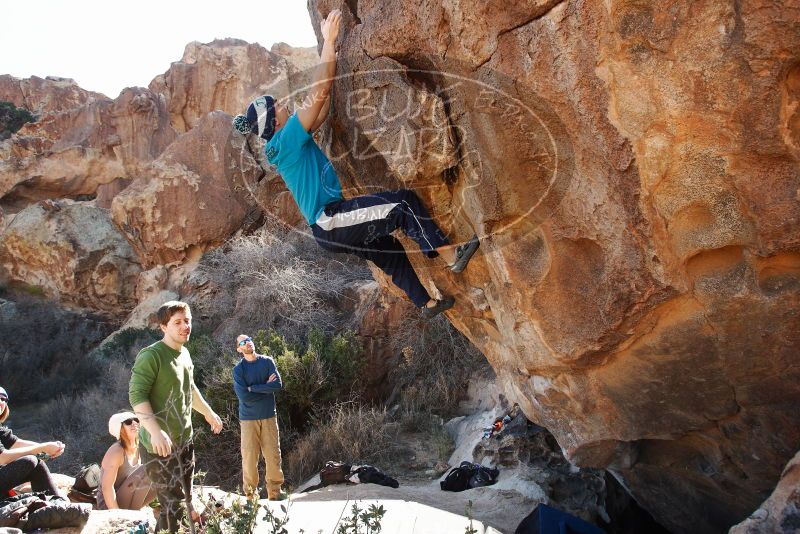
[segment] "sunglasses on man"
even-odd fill
[[[240,346],[241,347],[246,345],[247,343],[252,341],[252,338],[248,337],[245,338],[238,342],[238,346]]]

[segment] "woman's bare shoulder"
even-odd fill
[[[119,467],[123,463],[124,457],[124,450],[121,444],[117,441],[111,445],[105,454],[102,463],[102,467]]]

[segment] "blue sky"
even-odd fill
[[[316,40],[304,0],[218,0],[214,2],[175,0],[136,0],[132,2],[103,2],[96,0],[59,1],[55,0],[13,0],[3,3],[4,28],[0,35],[0,74],[9,74],[21,78],[52,75],[75,79],[81,87],[115,98],[125,86],[146,86],[153,77],[166,71],[171,63],[180,59],[186,44],[192,41],[208,42],[216,38],[232,37],[259,43],[269,49],[275,42],[285,42],[293,46],[316,46]]]

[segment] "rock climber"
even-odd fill
[[[434,300],[420,282],[401,244],[391,233],[399,228],[418,244],[422,252],[429,258],[441,256],[455,274],[462,272],[481,243],[476,235],[462,245],[453,246],[432,219],[416,194],[410,190],[385,191],[347,199],[343,199],[340,181],[331,163],[318,146],[311,135],[326,119],[330,106],[330,94],[336,70],[335,44],[341,23],[341,12],[335,9],[323,21],[321,31],[324,42],[319,63],[314,74],[312,87],[303,104],[293,114],[270,95],[261,96],[250,103],[245,114],[236,116],[233,121],[234,129],[243,134],[256,134],[266,141],[265,152],[268,161],[276,167],[311,229],[317,243],[327,251],[350,253],[371,261],[390,277],[428,319],[452,307],[455,301],[450,295]]]

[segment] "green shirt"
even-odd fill
[[[133,366],[131,380],[129,386],[129,399],[132,407],[144,402],[149,402],[160,426],[176,445],[187,443],[192,436],[191,412],[192,408],[193,364],[188,350],[183,346],[178,352],[164,343],[159,341],[141,350],[137,356]],[[142,424],[139,433],[140,442],[148,452],[153,452],[149,433]]]

